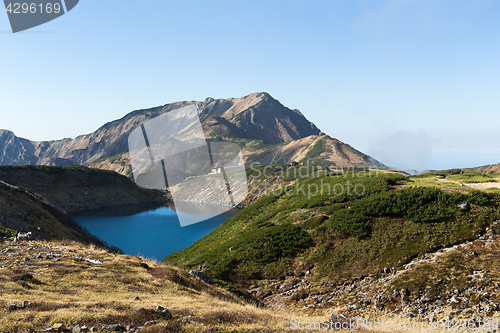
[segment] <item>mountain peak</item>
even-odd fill
[[[255,147],[248,150],[249,154],[264,154],[273,145],[277,145],[324,134],[298,110],[293,110],[285,106],[266,92],[256,92],[239,98],[215,99],[209,96],[202,102],[190,101],[171,103],[165,105],[131,112],[120,119],[109,122],[92,133],[79,136],[75,139],[67,139],[52,141],[34,142],[16,137],[13,133],[5,130],[0,131],[0,164],[28,164],[59,165],[78,164],[89,165],[95,161],[110,157],[115,157],[128,151],[128,137],[130,132],[138,126],[161,115],[186,105],[196,104],[200,107],[199,113],[201,122],[206,138],[210,139],[247,142],[254,141]],[[316,140],[306,140],[295,147],[301,151],[290,152],[289,156],[299,156],[306,155],[307,144],[315,144]],[[119,172],[125,172],[125,166],[129,161],[125,159],[118,159],[123,165]],[[335,151],[325,144],[325,154]],[[353,155],[360,155],[356,151],[346,159],[353,160]],[[283,150],[281,146],[276,146],[276,154]],[[269,161],[275,161],[279,158],[272,158],[270,154]],[[267,150],[258,148],[262,143]],[[286,158],[280,159],[287,162]]]

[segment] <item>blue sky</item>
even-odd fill
[[[11,34],[6,13],[0,15],[0,127],[32,140],[50,140],[90,133],[105,123],[121,117],[130,111],[182,100],[202,100],[208,97],[218,98],[239,97],[255,92],[266,91],[286,106],[300,109],[304,115],[326,133],[341,140],[389,165],[409,169],[464,167],[500,162],[500,142],[498,138],[500,117],[500,1],[484,0],[394,0],[386,1],[364,0],[213,1],[121,0],[82,0],[75,9],[58,19],[23,33]]]

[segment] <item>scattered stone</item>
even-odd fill
[[[138,330],[137,329],[137,327],[133,325],[127,325],[126,328],[127,332],[132,331]]]
[[[468,209],[469,206],[467,201],[464,201],[464,202],[457,204],[457,208],[462,209]]]
[[[148,321],[144,323],[144,327],[145,327],[157,324],[159,322],[156,320],[151,320],[153,321]]]
[[[30,305],[31,303],[27,301],[23,301],[21,305],[22,308],[24,308]]]
[[[137,296],[133,298],[132,301],[140,301],[140,298]]]
[[[330,320],[334,321],[340,319],[347,319],[347,317],[346,316],[342,314],[338,315],[339,314],[332,313],[330,316]]]
[[[98,260],[94,260],[89,258],[86,258],[85,261],[95,264],[102,264],[102,261]]]
[[[57,323],[53,325],[52,328],[57,331],[64,331],[65,329],[65,325],[61,323]]]
[[[157,306],[156,311],[161,311],[163,313],[164,317],[168,319],[172,319],[172,316],[170,312],[166,309],[161,306]]]
[[[27,232],[29,233],[23,233],[25,234],[19,233],[18,232],[17,239],[18,240],[30,240],[32,235],[32,232]]]
[[[81,328],[78,324],[73,328],[72,333],[79,333],[83,330]]]
[[[191,275],[197,277],[203,281],[207,283],[211,283],[213,280],[212,278],[201,272],[195,269],[196,270],[192,270],[188,273]]]
[[[94,327],[91,327],[90,330],[90,332],[95,333],[93,332],[98,332],[98,329]]]
[[[113,324],[115,325],[106,325],[104,329],[113,332],[124,332],[126,331],[124,327],[123,326],[118,324]]]

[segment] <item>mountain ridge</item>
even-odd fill
[[[6,130],[0,130],[0,149],[3,153],[0,157],[0,165],[39,164],[37,165],[63,166],[73,164],[90,165],[99,160],[122,154],[126,154],[128,150],[128,135],[134,128],[160,115],[183,106],[195,104],[199,107],[200,120],[207,140],[215,140],[238,141],[242,147],[248,146],[244,153],[246,163],[267,163],[261,155],[280,150],[280,145],[291,146],[304,144],[300,141],[315,135],[315,140],[305,140],[314,146],[319,138],[325,135],[298,110],[286,107],[266,92],[252,94],[238,98],[220,99],[206,98],[203,102],[191,101],[175,102],[156,107],[132,111],[121,118],[106,123],[92,133],[80,135],[73,139],[68,138],[50,141],[33,141],[15,136],[13,132]],[[323,156],[324,163],[344,166],[370,164],[381,165],[379,162],[336,139],[331,138],[330,146],[335,146],[333,157]],[[287,163],[297,160],[297,154],[289,154],[289,158],[280,161]],[[122,174],[130,175],[125,168],[118,168]],[[107,168],[116,171],[116,165]]]

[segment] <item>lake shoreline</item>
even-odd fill
[[[118,206],[84,212],[78,212],[70,214],[78,225],[94,236],[99,238],[111,247],[119,248],[124,254],[145,257],[160,261],[170,254],[184,249],[214,230],[230,218],[236,215],[241,210],[233,209],[208,219],[203,219],[203,213],[197,212],[192,213],[184,212],[182,214],[190,214],[198,218],[201,222],[181,227],[177,212],[171,203],[145,204]]]

